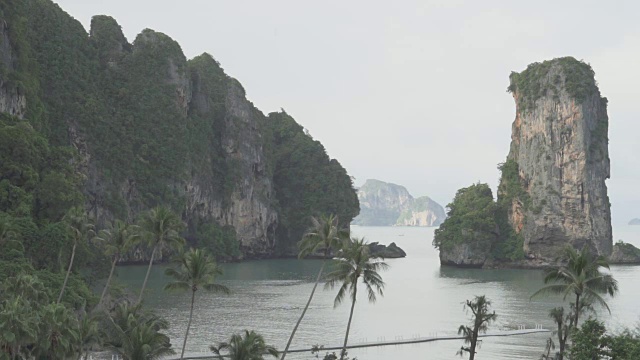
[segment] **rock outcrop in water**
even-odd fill
[[[403,186],[372,179],[368,179],[363,186],[358,189],[358,197],[360,204],[360,214],[353,221],[353,225],[374,226],[437,226],[442,223],[446,215],[442,206],[426,196],[415,198]]]
[[[635,218],[631,220],[630,220],[628,224],[629,225],[640,225],[640,218]]]
[[[462,222],[465,226],[433,243],[440,248],[441,263],[462,266],[474,265],[508,267],[541,267],[557,262],[557,256],[566,245],[580,248],[587,246],[596,254],[607,256],[612,252],[612,235],[610,205],[605,182],[609,175],[607,99],[602,97],[596,84],[593,71],[588,64],[566,57],[529,65],[525,71],[511,74],[509,89],[516,103],[516,116],[512,126],[511,147],[505,163],[500,164],[501,176],[494,213],[496,236],[494,241],[483,241],[479,247],[476,232],[481,225],[467,220]],[[452,227],[446,220],[438,231]],[[461,236],[461,231],[466,231],[467,236]]]
[[[640,264],[640,250],[631,244],[620,241],[613,246],[613,250],[609,258],[609,262],[612,264]]]
[[[547,262],[554,261],[561,249],[568,245],[578,248],[586,246],[599,255],[610,255],[612,250],[612,235],[610,205],[607,193],[606,179],[610,178],[610,165],[608,149],[608,128],[607,99],[602,97],[594,79],[594,72],[588,64],[566,57],[529,65],[523,73],[512,73],[510,89],[516,103],[516,117],[512,127],[512,140],[509,154],[503,168],[501,184],[498,190],[498,205],[506,212],[508,228],[514,233],[511,238],[506,237],[507,229],[502,228],[503,241],[521,241],[525,258],[533,262]]]
[[[405,251],[398,247],[394,241],[390,245],[386,246],[377,242],[369,243],[369,250],[372,255],[377,256],[384,258],[402,258],[406,257]]]

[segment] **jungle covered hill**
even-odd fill
[[[350,178],[337,160],[329,158],[322,144],[314,139],[285,110],[265,115],[246,98],[245,90],[237,80],[227,75],[212,55],[204,54],[188,60],[177,43],[166,35],[146,28],[129,43],[115,19],[107,16],[94,16],[89,31],[50,0],[7,0],[0,4],[0,206],[1,215],[28,223],[40,232],[60,221],[65,213],[74,206],[83,206],[99,227],[117,219],[131,222],[142,212],[159,205],[168,205],[188,224],[183,235],[191,244],[206,247],[222,258],[257,258],[293,254],[296,243],[308,226],[310,216],[334,212],[346,224],[359,213],[358,200]],[[149,255],[143,251],[135,251],[122,258],[131,261],[143,261]],[[57,255],[65,246],[62,241],[50,250]]]

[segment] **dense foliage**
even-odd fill
[[[512,159],[508,159],[505,163],[499,164],[498,168],[501,173],[500,183],[498,188],[496,212],[496,220],[499,230],[499,238],[492,250],[492,254],[495,258],[500,259],[518,260],[524,258],[524,249],[523,251],[524,239],[522,233],[517,234],[509,220],[510,213],[513,211],[513,204],[515,201],[524,215],[530,209],[532,201],[529,195],[523,187],[519,173],[519,167],[516,161]],[[527,220],[526,215],[523,220],[523,225]]]
[[[111,281],[117,261],[151,253],[157,248],[169,248],[166,235],[159,241],[143,215],[153,213],[148,209],[164,206],[179,226],[173,227],[169,237],[206,249],[217,258],[232,259],[242,256],[235,229],[214,210],[219,205],[224,213],[231,206],[232,196],[245,197],[236,188],[252,176],[267,188],[274,182],[278,199],[270,199],[258,189],[256,193],[266,207],[276,208],[281,213],[284,247],[295,244],[308,224],[310,215],[335,211],[347,222],[358,212],[357,199],[348,175],[338,162],[329,158],[321,144],[308,138],[293,119],[267,118],[245,99],[244,89],[207,53],[187,61],[179,45],[166,35],[146,29],[130,45],[116,21],[108,16],[94,16],[89,35],[82,25],[49,0],[8,0],[0,2],[0,86],[9,100],[27,104],[13,115],[0,113],[0,331],[0,357],[77,358],[96,344],[98,337],[128,359],[155,358],[172,352],[168,337],[162,333],[169,324],[137,306],[128,306],[128,295]],[[252,134],[258,160],[268,164],[242,171],[237,149],[246,145],[245,133]],[[201,204],[187,204],[186,192],[194,183],[211,208],[201,210]],[[100,326],[108,333],[97,336],[95,319],[87,313],[96,309],[108,311]],[[104,278],[110,278],[99,299],[89,288],[101,286]]]
[[[528,65],[527,69],[520,73],[512,72],[510,78],[510,84],[507,91],[518,94],[518,105],[519,111],[524,112],[533,108],[537,100],[545,96],[550,96],[559,97],[560,89],[565,89],[567,93],[579,103],[582,103],[588,97],[598,92],[594,77],[594,72],[589,64],[579,61],[572,57],[562,57],[540,63],[536,62]]]
[[[311,138],[293,118],[284,112],[270,113],[266,121],[267,137],[267,145],[271,153],[270,170],[273,174],[274,184],[280,215],[277,236],[281,250],[290,252],[309,226],[310,217],[328,213],[336,214],[341,223],[347,224],[359,213],[359,202],[351,180],[345,170],[337,160],[330,159],[321,143]]]
[[[334,212],[347,222],[358,213],[358,202],[348,175],[338,162],[329,158],[321,144],[309,138],[295,121],[284,113],[265,116],[244,99],[244,90],[238,82],[228,76],[212,56],[204,54],[187,61],[179,45],[165,34],[146,29],[130,44],[116,21],[108,16],[93,17],[89,35],[81,25],[50,0],[9,0],[0,3],[0,18],[6,22],[10,43],[0,48],[0,85],[26,96],[25,120],[3,115],[0,119],[0,211],[19,217],[33,217],[35,221],[58,221],[69,207],[85,203],[100,227],[115,219],[133,221],[137,213],[161,204],[168,205],[189,221],[185,236],[194,244],[206,244],[218,258],[234,258],[242,255],[233,229],[217,223],[221,218],[195,208],[187,209],[186,184],[198,184],[203,196],[228,208],[237,185],[250,176],[265,177],[275,185],[276,200],[257,190],[266,206],[276,208],[280,214],[277,241],[282,250],[291,250],[304,231],[311,215]],[[242,134],[256,134],[252,146],[265,149],[258,160],[270,164],[263,175],[261,168],[243,169],[237,151],[245,140]],[[254,123],[238,118],[238,111],[229,109],[239,101],[249,104],[246,114]]]
[[[435,232],[433,245],[442,251],[450,250],[456,245],[464,243],[479,252],[486,252],[495,241],[497,234],[497,227],[495,219],[496,207],[490,187],[486,184],[479,183],[458,190],[454,199],[447,207],[448,211],[446,219]]]
[[[608,333],[604,323],[594,319],[589,319],[578,329],[571,335],[572,344],[568,353],[571,360],[611,359],[612,360],[631,360],[640,358],[640,333],[626,330],[618,334],[612,334]]]

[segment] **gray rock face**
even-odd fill
[[[439,226],[446,217],[443,207],[428,197],[424,196],[415,199],[409,208],[402,211],[396,222],[396,225],[403,226]]]
[[[206,176],[197,176],[186,184],[187,200],[187,212],[199,217],[217,219],[221,224],[234,226],[244,254],[250,257],[264,256],[271,253],[275,245],[275,231],[278,221],[277,213],[269,201],[274,195],[272,182],[265,172],[266,164],[262,138],[259,129],[260,114],[245,97],[245,93],[237,81],[232,79],[226,82],[228,88],[225,100],[226,114],[224,118],[224,131],[221,137],[225,157],[235,165],[235,169],[243,180],[235,186],[228,203],[224,203],[217,197],[206,190],[210,182]],[[208,110],[208,105],[196,102],[191,105]],[[194,98],[200,98],[196,88]]]
[[[189,173],[184,180],[171,185],[178,191],[184,194],[185,204],[183,217],[189,225],[194,218],[206,222],[214,222],[222,226],[230,225],[234,227],[244,257],[252,258],[272,255],[275,245],[275,230],[278,224],[278,217],[272,201],[274,194],[272,180],[266,172],[266,158],[260,126],[265,116],[247,100],[244,90],[238,81],[222,73],[216,80],[216,86],[220,86],[222,96],[216,97],[212,94],[213,90],[202,85],[203,77],[212,75],[201,74],[196,70],[188,71],[187,61],[179,50],[171,52],[164,72],[166,84],[175,89],[175,103],[179,116],[176,121],[187,122],[192,121],[192,116],[207,119],[219,132],[217,141],[222,149],[220,154],[215,154],[213,149],[200,155],[206,159],[205,164],[213,164],[213,156],[221,156],[228,167],[236,176],[231,194],[221,194],[214,186],[213,169],[190,166]],[[126,56],[139,52],[146,47],[179,47],[176,43],[165,35],[148,29],[140,34],[133,45],[127,43],[114,19],[106,17],[93,18],[96,25],[101,22],[110,24],[110,28],[119,30],[102,35],[92,28],[91,34],[110,45],[101,60],[108,68],[117,68]],[[83,170],[87,177],[90,192],[98,193],[106,191],[100,186],[106,179],[93,162],[90,152],[80,134],[74,131],[71,140],[87,164]],[[130,219],[141,210],[133,208],[138,191],[136,182],[128,180],[119,185],[119,191],[127,206]],[[122,260],[130,262],[147,261],[151,253],[139,248]],[[113,216],[98,202],[92,206],[97,218],[108,219]],[[202,55],[213,69],[219,66],[210,55]],[[156,256],[161,261],[168,249],[161,249]]]
[[[472,248],[471,244],[465,243],[452,245],[452,248],[445,251],[440,251],[439,255],[441,264],[444,265],[449,265],[459,267],[466,267],[481,268],[489,258],[489,251],[480,249]]]
[[[610,255],[612,250],[612,235],[610,207],[605,180],[610,177],[610,164],[608,152],[608,131],[607,100],[600,95],[590,67],[572,58],[561,58],[539,64],[532,64],[524,73],[512,75],[511,91],[516,102],[516,117],[512,127],[512,139],[508,160],[514,160],[518,164],[520,185],[529,197],[529,202],[520,197],[512,200],[509,212],[509,222],[516,234],[523,234],[525,256],[531,260],[552,260],[567,243],[577,248],[588,246],[597,254]]]
[[[403,186],[372,179],[368,179],[365,183],[358,191],[358,198],[360,202],[360,214],[351,222],[355,225],[372,226],[391,226],[395,225],[406,226],[436,226],[440,224],[446,216],[443,208],[437,203],[426,196],[415,199]]]

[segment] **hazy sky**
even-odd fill
[[[266,114],[283,108],[325,145],[330,156],[337,158],[360,185],[369,177],[406,186],[414,196],[428,195],[445,206],[458,189],[478,181],[489,183],[495,190],[499,176],[496,165],[507,157],[515,105],[507,91],[509,72],[524,70],[529,63],[569,55],[592,64],[602,95],[609,98],[611,177],[608,184],[615,224],[625,223],[632,217],[640,217],[640,196],[637,191],[640,178],[640,26],[640,5],[633,1],[423,1],[326,1],[100,0],[57,0],[58,4],[88,28],[92,14],[107,14],[116,18],[131,43],[144,27],[164,32],[179,42],[188,59],[207,51],[219,61],[227,73],[241,81],[250,100]]]

